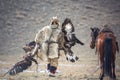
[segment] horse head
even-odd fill
[[[100,29],[96,27],[92,28],[90,28],[91,30],[91,36],[92,40],[90,45],[91,49],[94,49],[95,48],[95,44],[97,37],[99,34]]]

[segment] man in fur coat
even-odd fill
[[[33,53],[35,53],[38,46],[41,45],[41,48],[39,52],[38,53],[38,57],[41,57],[39,58],[43,57],[43,54],[45,54],[47,58],[48,62],[47,67],[47,69],[49,72],[50,73],[49,76],[53,76],[54,78],[57,69],[58,63],[59,50],[57,49],[59,49],[58,46],[59,48],[58,41],[59,39],[61,35],[60,36],[61,30],[59,26],[60,26],[60,23],[57,17],[53,17],[50,23],[50,25],[44,27],[40,30],[39,31],[36,35],[35,40],[35,41],[37,44],[34,49]]]

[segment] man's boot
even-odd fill
[[[57,68],[53,66],[50,66],[50,72],[49,76],[51,77],[55,77],[56,70]]]

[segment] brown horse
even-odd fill
[[[99,34],[99,30],[100,31],[98,28],[91,28],[92,32],[91,33],[92,40],[90,46],[93,50],[96,45],[96,49],[98,53],[100,63],[99,63],[101,71],[100,76],[100,78],[99,76],[100,80],[103,80],[103,78],[105,75],[110,77],[111,78],[115,79],[116,78],[115,71],[115,59],[117,48],[116,42],[116,38],[112,32],[106,31],[108,32],[103,32]]]

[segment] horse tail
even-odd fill
[[[108,75],[109,77],[111,75],[112,71],[111,62],[112,64],[112,38],[106,38],[104,42],[104,65],[103,63],[104,70],[104,74]]]

